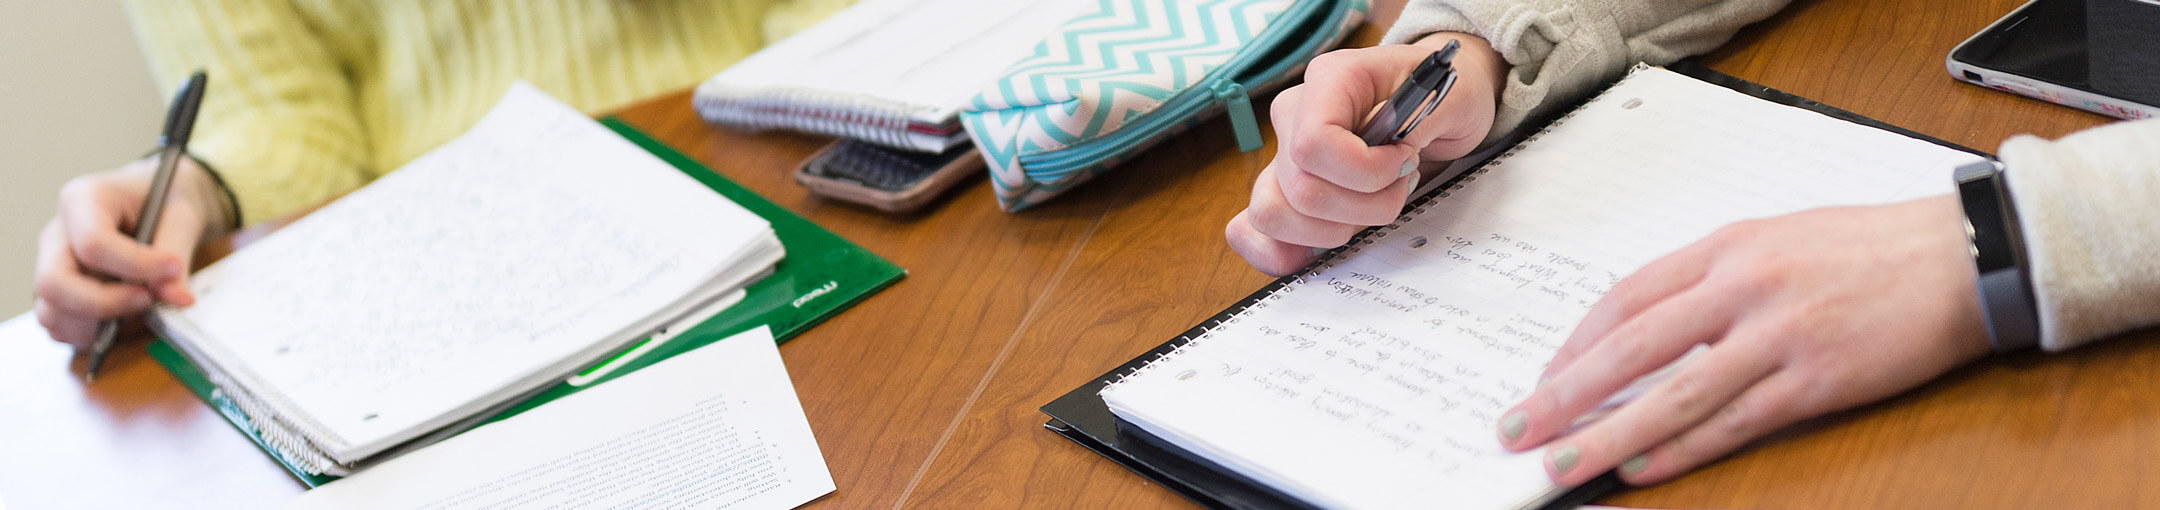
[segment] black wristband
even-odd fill
[[[232,230],[237,231],[245,224],[243,220],[242,211],[236,195],[220,174],[213,166],[189,153],[183,153],[205,171],[224,197],[230,213],[231,222],[230,226]]]
[[[1966,219],[1966,230],[1977,273],[1976,286],[1991,346],[1997,353],[2036,347],[2039,342],[2040,330],[2028,263],[2016,213],[2008,191],[2007,179],[2000,165],[1992,160],[1959,167],[1954,174]]]
[[[236,195],[222,177],[213,166],[189,153],[183,151],[182,154],[195,163],[206,173],[225,199],[225,204],[230,212],[230,229],[237,232],[244,224],[241,209]],[[156,156],[159,151],[154,148],[146,157]]]

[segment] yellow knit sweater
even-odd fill
[[[465,131],[516,79],[523,79],[584,111],[595,112],[698,82],[771,41],[845,6],[853,0],[131,0],[128,8],[160,90],[172,90],[195,69],[207,69],[211,84],[189,149],[221,172],[237,196],[246,222],[276,219],[351,191]]]

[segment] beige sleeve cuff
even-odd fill
[[[2044,349],[2056,352],[2129,330],[2160,323],[2160,202],[2160,119],[2115,124],[2082,131],[2052,142],[2029,136],[2016,136],[2002,144],[2000,151],[2028,253]]]
[[[1783,6],[1788,0],[1642,0],[1619,2],[1599,0],[1410,0],[1396,23],[1383,38],[1382,44],[1406,43],[1435,32],[1463,32],[1485,38],[1513,67],[1500,89],[1500,108],[1487,143],[1507,136],[1528,121],[1578,101],[1619,77],[1638,60],[1659,66],[1723,45],[1740,27],[1767,17]]]

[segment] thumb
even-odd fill
[[[168,255],[178,262],[182,270],[163,275],[159,279],[149,282],[149,287],[159,300],[177,306],[191,306],[195,300],[188,286],[188,272],[186,268],[191,267],[194,253],[205,232],[204,213],[195,203],[176,201],[168,204],[170,209],[165,212],[165,217],[160,223],[150,250]]]
[[[1225,229],[1227,244],[1253,267],[1270,276],[1282,276],[1295,272],[1306,265],[1320,252],[1324,250],[1285,242],[1273,239],[1253,228],[1247,220],[1252,211],[1248,209],[1240,212],[1229,221]]]

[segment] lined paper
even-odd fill
[[[284,506],[293,509],[389,508],[438,509],[533,508],[627,508],[769,509],[794,507],[835,490],[769,330],[761,327],[663,361],[646,368],[312,490]]]
[[[1590,306],[1626,274],[1727,224],[1825,206],[1889,202],[1950,192],[1950,171],[1977,156],[1751,97],[1662,69],[1639,69],[1589,104],[1363,245],[1101,394],[1114,413],[1181,447],[1317,505],[1350,508],[1516,508],[1554,493],[1537,453],[1507,454],[1494,439],[1498,415],[1530,394],[1538,374]]]

